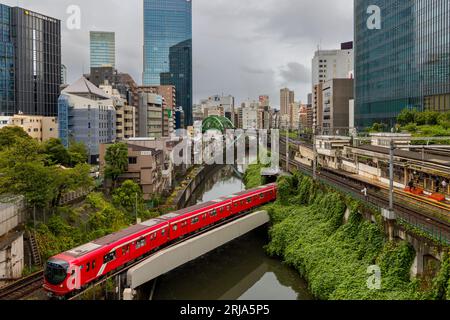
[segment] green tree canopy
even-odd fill
[[[105,159],[106,164],[105,171],[105,177],[111,179],[115,184],[121,174],[122,174],[127,170],[128,162],[128,149],[126,144],[122,143],[117,143],[108,147],[106,152]]]
[[[113,204],[117,207],[122,208],[128,213],[129,217],[133,219],[134,217],[137,203],[137,208],[138,214],[144,211],[144,203],[143,194],[140,186],[131,180],[128,180],[123,183],[121,187],[115,189],[112,195],[113,200]]]
[[[67,166],[70,164],[70,156],[68,150],[65,148],[60,139],[56,139],[52,138],[44,143],[44,151],[47,156],[48,162],[50,164],[58,164],[62,165]]]
[[[32,139],[21,127],[13,126],[7,126],[1,129],[0,130],[0,151],[12,146],[21,140],[32,140]]]
[[[78,164],[86,163],[88,158],[88,151],[84,143],[82,142],[70,141],[68,152],[70,157],[71,166],[75,166]]]

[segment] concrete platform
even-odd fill
[[[248,215],[240,219],[184,242],[155,254],[138,265],[128,270],[127,275],[127,284],[131,291],[170,271],[175,269],[184,264],[194,260],[248,233],[253,230],[266,224],[270,221],[269,214],[265,211],[260,211]]]

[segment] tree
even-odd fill
[[[124,173],[127,169],[128,163],[128,149],[126,144],[122,143],[117,143],[108,147],[106,152],[105,159],[106,164],[105,171],[105,177],[110,178],[113,182],[114,188],[120,175]]]
[[[55,168],[56,172],[56,189],[55,196],[53,199],[52,206],[54,207],[58,206],[62,196],[66,193],[71,191],[75,191],[79,189],[88,189],[94,185],[94,181],[90,175],[90,166],[86,164],[80,164],[75,166],[75,168],[67,169],[59,168]]]
[[[86,163],[88,159],[88,151],[84,143],[82,142],[70,141],[68,152],[70,157],[70,162],[71,166],[75,166],[78,164]]]
[[[404,126],[407,125],[411,123],[416,123],[416,117],[417,111],[415,110],[405,109],[398,115],[397,120],[397,121],[400,125]]]
[[[7,126],[1,129],[0,130],[0,151],[5,149],[14,145],[19,141],[24,140],[32,140],[32,139],[21,127],[13,126]]]
[[[136,209],[140,214],[144,209],[144,204],[143,193],[139,185],[129,179],[122,184],[122,186],[114,190],[112,196],[113,200],[113,204],[117,207],[122,208],[129,214],[130,218],[134,218],[134,213]],[[136,206],[136,201],[137,203],[137,209]]]
[[[69,153],[62,143],[60,139],[56,139],[52,138],[45,142],[43,146],[44,146],[44,151],[47,156],[47,158],[48,164],[52,165],[55,164],[59,164],[65,166],[69,166],[70,164],[70,157]]]
[[[53,168],[45,166],[42,162],[35,162],[17,162],[15,166],[6,168],[2,168],[0,178],[0,193],[8,193],[24,195],[25,199],[30,206],[35,206],[41,208],[48,207],[55,195],[57,188],[57,177]]]

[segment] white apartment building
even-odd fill
[[[346,79],[353,78],[354,70],[354,49],[342,49],[340,50],[319,50],[315,52],[315,56],[312,60],[312,91],[313,93],[318,90],[318,85],[333,79]],[[313,122],[314,126],[318,126],[322,122],[316,117],[320,117],[323,107],[316,101],[318,95],[322,95],[320,91],[315,93],[312,98],[313,112]]]

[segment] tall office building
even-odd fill
[[[450,110],[450,39],[449,35],[450,17],[450,4],[449,0],[441,1],[407,0],[402,1],[368,0],[354,0],[355,29],[355,119],[357,127],[367,127],[375,123],[382,123],[393,125],[398,114],[405,108],[414,108],[441,111]],[[368,18],[367,9],[370,5],[377,5],[381,10],[381,29],[369,29],[367,23]]]
[[[90,68],[106,67],[110,67],[115,68],[116,64],[115,39],[115,32],[108,32],[90,31]]]
[[[144,0],[144,60],[143,85],[172,85],[176,86],[176,99],[178,107],[183,107],[185,118],[184,125],[192,125],[192,2],[189,0]]]
[[[290,109],[289,109],[291,104],[295,102],[295,95],[294,91],[291,91],[287,88],[285,88],[280,90],[280,111],[282,116],[284,115],[288,115]]]
[[[0,51],[0,115],[13,115],[15,112],[15,84],[14,77],[15,73],[14,68],[14,44],[12,39],[11,16],[11,8],[0,3],[0,47],[2,48]]]
[[[58,97],[60,92],[61,76],[61,26],[59,20],[17,7],[10,7],[0,4],[0,41],[1,45],[0,56],[0,114],[7,115],[13,115],[20,112],[27,115],[50,116],[56,116],[58,112]]]

